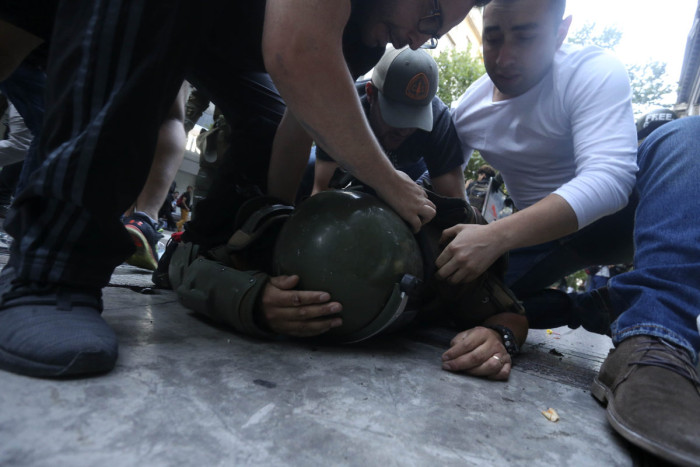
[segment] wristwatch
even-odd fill
[[[511,329],[502,325],[482,325],[484,327],[495,330],[500,334],[505,348],[509,355],[512,357],[520,353],[520,349],[515,338],[514,334]]]

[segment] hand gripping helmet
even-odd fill
[[[302,202],[285,224],[277,240],[273,260],[273,270],[276,275],[297,274],[300,278],[299,289],[329,292],[333,300],[341,303],[343,324],[323,335],[336,342],[357,342],[368,338],[389,327],[403,313],[411,287],[422,278],[423,266],[419,247],[410,229],[396,213],[372,195],[351,191],[329,190],[320,193]]]

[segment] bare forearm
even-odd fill
[[[294,203],[297,191],[309,158],[312,140],[290,112],[286,111],[279,126],[274,139],[268,175],[268,193],[288,203]]]
[[[526,209],[504,218],[497,220],[486,227],[495,240],[496,244],[500,245],[503,252],[518,248],[539,244],[560,238],[577,231],[578,227],[576,214],[568,203],[558,195],[550,194],[542,200]]]
[[[336,161],[359,179],[376,190],[379,197],[386,202],[416,231],[435,216],[435,207],[423,191],[406,175],[394,170],[372,133],[362,110],[342,49],[343,32],[350,15],[350,0],[331,2],[323,0],[267,0],[263,42],[263,54],[266,67],[291,112],[295,115],[298,122],[317,143],[336,157]]]
[[[294,34],[283,36],[278,31],[291,29],[288,17],[291,13],[279,8],[273,9],[268,1],[264,47],[265,63],[268,70],[290,110],[294,113],[299,123],[315,141],[333,155],[341,166],[374,188],[397,176],[373,135],[360,106],[359,100],[338,42],[343,39],[341,33],[349,15],[349,2],[343,2],[339,8],[347,8],[347,13],[342,17],[336,14],[320,24],[317,20],[311,29],[320,29],[327,36],[325,40],[310,41],[308,37],[298,37]],[[328,8],[328,2],[308,2],[316,7],[307,12],[313,18],[319,10]],[[333,5],[334,10],[340,5]]]
[[[186,141],[186,136],[183,124],[185,101],[187,89],[187,84],[184,82],[169,111],[168,115],[160,127],[152,165],[149,171],[148,177],[134,205],[134,210],[145,212],[154,219],[158,219],[158,211],[167,197],[170,186],[176,175],[183,160]]]
[[[152,165],[146,182],[136,201],[135,210],[145,212],[154,219],[158,219],[158,212],[166,198],[171,184],[175,177],[184,157],[185,135],[182,122],[171,119],[165,121],[160,128],[157,144]]]
[[[576,231],[578,226],[576,216],[573,210],[565,200],[557,195],[552,194],[524,210],[486,225],[459,224],[443,231],[441,242],[448,243],[435,262],[438,268],[435,276],[453,283],[470,282],[481,274],[502,254],[516,248],[531,246],[560,238]]]
[[[317,157],[315,165],[313,195],[321,191],[328,190],[330,181],[338,165],[334,162],[322,160]]]
[[[458,198],[466,200],[466,195],[464,185],[464,178],[461,167],[457,167],[449,172],[438,177],[432,178],[432,184],[436,193],[444,196]]]
[[[322,94],[329,93],[322,99],[320,90],[316,96],[319,100],[315,103],[307,101],[296,105],[292,97],[286,96],[289,107],[300,113],[299,123],[320,145],[327,149],[346,170],[369,185],[375,187],[393,175],[394,171],[388,160],[383,156],[383,152],[373,136],[359,105],[359,102],[348,74],[347,86],[332,86]],[[326,103],[335,99],[335,107],[328,107]],[[307,109],[308,104],[314,105],[315,110]],[[319,82],[316,90],[324,84]],[[336,107],[344,110],[339,113]]]

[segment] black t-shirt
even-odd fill
[[[266,0],[248,0],[243,2],[226,0],[207,2],[205,16],[207,20],[197,35],[191,38],[191,42],[196,45],[197,50],[204,55],[212,47],[226,50],[221,54],[214,53],[212,57],[234,59],[235,65],[225,67],[229,70],[235,69],[241,72],[261,72],[265,71],[261,48],[266,4]],[[25,30],[49,42],[51,37],[54,20],[59,4],[59,0],[26,0],[18,1],[0,0],[0,18]],[[372,6],[374,0],[351,0],[351,15],[344,31],[343,40],[343,52],[350,71],[355,79],[370,70],[382,56],[385,47],[368,47],[361,42],[359,25],[367,16],[367,9]],[[46,58],[41,56],[42,63]]]
[[[244,2],[232,1],[225,1],[215,7],[217,11],[212,11],[209,18],[226,18],[225,24],[221,27],[207,27],[203,33],[205,37],[202,50],[206,50],[208,46],[220,44],[235,45],[236,50],[246,51],[245,57],[238,61],[238,68],[242,71],[265,71],[263,61],[261,44],[262,40],[266,0],[249,0]],[[371,47],[364,45],[361,41],[359,24],[367,17],[367,8],[372,6],[374,0],[351,0],[351,15],[344,31],[343,38],[343,53],[351,73],[355,79],[367,72],[374,66],[384,53],[385,47]]]
[[[449,172],[463,163],[463,157],[458,137],[448,108],[436,95],[432,101],[433,119],[433,128],[431,132],[418,129],[395,150],[387,153],[387,155],[396,169],[406,172],[414,180],[418,180],[427,170],[430,176],[434,178]],[[365,86],[366,80],[357,83],[356,85],[365,114],[369,116],[369,103],[366,95]],[[333,161],[332,157],[321,148],[317,146],[316,157],[321,160]]]
[[[192,206],[192,197],[191,192],[187,191],[181,195],[181,202],[187,210],[191,210]]]
[[[199,44],[193,62],[186,78],[197,88],[206,94],[223,112],[227,118],[232,120],[240,116],[253,116],[269,121],[278,122],[284,111],[284,103],[272,81],[265,72],[261,47],[266,0],[252,0],[245,2],[225,1],[208,11],[209,18],[241,18],[235,21],[235,27],[228,23],[222,28],[213,24],[203,29],[201,35],[194,39]],[[379,61],[386,47],[367,47],[361,41],[359,24],[364,18],[363,12],[371,0],[356,0],[351,2],[352,12],[343,34],[343,54],[352,76],[356,78],[368,72]]]

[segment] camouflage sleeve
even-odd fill
[[[273,337],[274,335],[257,320],[256,309],[269,278],[265,273],[258,271],[242,271],[226,266],[218,261],[200,257],[198,246],[186,242],[178,245],[172,255],[168,269],[168,273],[172,288],[177,293],[179,300],[185,307],[207,316],[217,322],[225,324],[240,332],[257,337]]]

